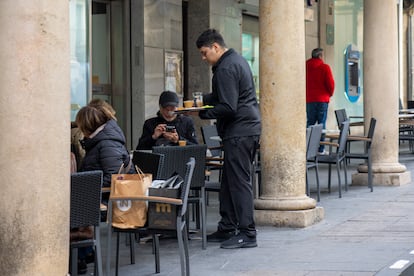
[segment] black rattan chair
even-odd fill
[[[102,263],[100,237],[100,228],[99,230],[100,218],[101,190],[103,175],[102,171],[90,171],[86,172],[79,172],[71,174],[71,189],[70,212],[70,230],[82,227],[94,226],[94,237],[90,239],[70,242],[71,258],[71,275],[77,275],[78,248],[84,247],[93,246],[95,250],[95,275],[103,276],[102,269]]]
[[[192,204],[197,204],[197,216],[196,221],[197,219],[196,227],[201,230],[202,240],[202,248],[205,249],[207,244],[206,233],[206,210],[205,171],[206,155],[207,145],[189,145],[182,147],[173,146],[167,147],[165,146],[153,147],[153,153],[156,153],[164,155],[164,165],[159,179],[166,179],[170,177],[175,173],[182,175],[184,175],[185,169],[183,161],[187,160],[191,157],[195,158],[196,163],[190,188],[191,192],[189,197],[188,202]]]
[[[164,166],[164,155],[150,152],[135,150],[133,153],[133,161],[134,165],[135,165],[145,173],[151,173],[153,179],[160,179],[163,166]]]

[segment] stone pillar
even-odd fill
[[[255,202],[255,219],[257,224],[296,227],[305,227],[323,219],[324,213],[322,207],[316,207],[316,201],[306,196],[306,160],[305,153],[306,143],[305,139],[306,119],[305,89],[304,8],[302,0],[284,1],[262,0],[260,5],[260,105],[262,116],[261,157],[262,175],[262,192],[259,198]]]
[[[68,1],[47,1],[1,0],[0,5],[0,81],[0,161],[1,188],[0,199],[0,275],[66,275],[68,271],[69,235],[70,172],[70,109],[69,6]]]
[[[406,167],[398,162],[399,148],[399,133],[398,112],[399,106],[398,75],[398,39],[397,16],[397,8],[396,1],[392,0],[388,0],[382,1],[380,6],[376,0],[364,0],[364,7],[364,107],[365,129],[368,129],[370,117],[375,117],[377,121],[372,148],[373,172],[373,185],[397,185],[406,184],[411,182],[411,173],[407,171]],[[360,166],[358,174],[353,175],[352,184],[367,185],[367,166]]]

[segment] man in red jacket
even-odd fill
[[[335,84],[332,72],[330,66],[323,61],[323,49],[317,48],[312,51],[312,58],[306,61],[306,101],[307,123],[307,127],[308,127],[317,123],[322,124],[324,129],[326,128],[326,121],[329,101],[334,92]],[[324,154],[324,147],[322,144],[319,149],[320,154]],[[323,140],[324,136],[320,139]]]

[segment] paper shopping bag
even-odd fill
[[[112,226],[125,229],[130,228],[142,227],[146,224],[147,216],[147,202],[142,201],[120,200],[115,200],[112,205]],[[148,191],[148,187],[150,187],[152,182],[152,174],[147,174],[139,173],[137,174],[113,174],[111,184],[111,192],[110,196],[126,196],[147,195]]]

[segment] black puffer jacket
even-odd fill
[[[95,136],[92,138],[86,138],[81,141],[86,153],[81,166],[80,171],[103,170],[103,187],[109,187],[111,183],[111,175],[117,173],[118,173],[120,167],[123,163],[128,164],[130,159],[128,152],[125,145],[126,142],[124,134],[118,125],[115,120],[111,120],[106,123],[104,128]],[[134,172],[132,167],[130,173]]]

